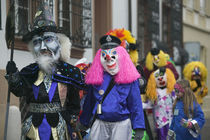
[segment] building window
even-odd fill
[[[27,32],[33,24],[33,20],[36,12],[42,2],[47,2],[51,8],[57,25],[70,39],[74,47],[78,48],[82,48],[91,47],[92,35],[92,19],[91,0],[58,0],[54,1],[54,0],[9,0],[8,3],[9,6],[14,1],[15,23],[15,49],[26,50],[27,50],[27,45],[21,41],[23,35],[27,33]]]
[[[15,24],[15,44],[14,48],[20,50],[28,50],[27,48],[27,44],[22,41],[22,36],[26,34],[33,23],[33,19],[38,7],[44,0],[9,0],[7,4],[9,8],[12,5],[10,4],[14,4],[14,8],[15,20],[14,18]]]
[[[194,0],[187,0],[187,7],[190,7],[188,8],[193,9],[194,3],[193,4]]]
[[[91,0],[60,0],[58,4],[58,26],[63,29],[64,33],[69,37],[72,42],[73,47],[82,48],[87,48],[91,47],[92,37],[92,18],[91,4]]]
[[[200,12],[201,14],[205,14],[205,0],[200,0]]]

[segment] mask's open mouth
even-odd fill
[[[163,81],[159,83],[161,84],[159,85],[165,85],[165,81]]]

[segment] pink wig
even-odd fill
[[[127,84],[132,82],[140,78],[140,74],[138,72],[136,68],[132,62],[129,55],[126,50],[123,47],[119,46],[116,49],[117,52],[119,57],[119,71],[115,76],[115,82],[119,84]],[[103,75],[104,69],[101,63],[100,58],[101,53],[101,49],[100,48],[97,52],[92,64],[92,65],[89,70],[86,76],[85,81],[87,84],[100,85],[102,84],[103,80]]]

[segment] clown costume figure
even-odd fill
[[[205,122],[205,119],[204,114],[199,104],[197,103],[196,98],[191,88],[188,80],[181,80],[176,83],[174,87],[175,93],[177,96],[173,106],[173,117],[172,122],[170,126],[170,130],[168,132],[168,139],[171,140],[201,140],[201,136],[200,133],[203,126]]]
[[[179,78],[179,75],[173,64],[167,60],[166,56],[164,52],[158,48],[152,48],[150,52],[149,51],[146,57],[146,60],[144,70],[147,80],[149,78],[151,73],[157,69],[161,67],[165,67],[171,70],[173,73],[176,80]]]
[[[32,30],[25,36],[24,41],[27,41],[29,48],[34,56],[36,62],[25,67],[19,72],[14,61],[8,62],[6,69],[8,74],[12,74],[12,77],[8,81],[11,91],[15,96],[25,98],[27,111],[25,112],[25,116],[22,116],[22,133],[21,140],[66,140],[70,139],[69,131],[73,130],[69,123],[76,118],[79,114],[80,109],[79,88],[84,86],[82,75],[77,67],[74,66],[67,63],[70,59],[70,50],[71,44],[69,38],[62,34],[57,33],[57,29],[48,5],[45,2],[39,9],[36,14]],[[20,109],[25,108],[20,106]]]
[[[128,54],[124,48],[120,45],[121,41],[116,37],[109,35],[104,35],[100,40],[101,46],[103,48],[98,50],[91,66],[86,76],[85,80],[89,87],[87,96],[85,100],[83,111],[80,118],[80,121],[77,125],[79,129],[89,126],[92,117],[95,116],[93,120],[92,126],[90,132],[90,140],[131,140],[132,134],[132,129],[136,131],[134,139],[138,140],[142,138],[144,134],[145,125],[141,99],[140,95],[139,82],[140,75],[133,64]]]
[[[207,73],[207,69],[204,64],[198,61],[195,61],[188,63],[184,68],[183,72],[185,80],[186,79],[189,80],[191,88],[193,91],[197,100],[197,101],[201,106],[203,103],[203,99],[208,93],[208,89],[206,85]]]
[[[146,94],[148,98],[153,104],[153,111],[155,126],[156,127],[158,140],[166,140],[167,135],[168,131],[172,118],[172,110],[173,100],[175,99],[175,95],[174,92],[172,93],[176,81],[173,74],[170,70],[170,69],[163,67],[161,67],[152,73],[148,81],[147,87]]]
[[[120,29],[115,29],[111,30],[106,34],[108,35],[112,35],[118,37],[121,41],[121,46],[123,46],[127,51],[133,63],[136,67],[138,71],[141,76],[139,79],[139,84],[141,95],[142,102],[146,101],[145,91],[147,83],[144,72],[143,67],[138,63],[139,57],[138,50],[139,46],[138,45],[140,44],[137,44],[136,40],[133,36],[130,31],[123,28],[118,28]],[[144,115],[146,131],[144,137],[145,139],[148,138],[152,139],[152,133],[149,122],[147,118],[147,114],[145,108],[144,109]],[[143,106],[144,108],[144,105]]]

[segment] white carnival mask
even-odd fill
[[[166,87],[167,83],[167,77],[166,73],[165,68],[161,69],[162,68],[158,69],[153,73],[155,78],[156,84],[158,88]]]
[[[101,58],[100,58],[102,66],[104,67],[105,71],[106,71],[110,74],[112,75],[116,75],[119,71],[119,65],[118,56],[117,52],[115,48],[111,49],[109,49],[103,50],[101,52]]]

